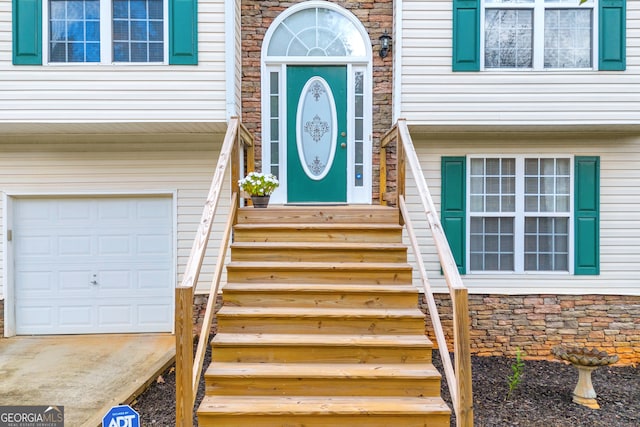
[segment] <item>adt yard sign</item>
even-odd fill
[[[128,405],[120,405],[112,408],[103,418],[102,427],[140,427],[140,419],[139,414]]]

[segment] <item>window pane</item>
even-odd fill
[[[484,193],[484,181],[482,178],[474,177],[470,179],[470,190],[472,194],[477,194]]]
[[[497,178],[490,177],[486,179],[486,185],[487,187],[486,192],[489,194],[500,194],[500,188],[499,179]]]
[[[471,206],[471,211],[476,212],[515,212],[515,160],[508,158],[504,159],[498,158],[491,158],[489,159],[471,159],[470,165],[471,169],[470,184]]]
[[[113,0],[113,46],[115,62],[164,62],[164,29],[163,6],[162,0]]]
[[[535,218],[531,217],[526,219],[525,224],[525,270],[530,271],[568,271],[568,218]]]
[[[488,212],[500,212],[500,197],[498,196],[486,196],[486,204],[485,211]]]
[[[471,174],[474,175],[483,175],[484,173],[484,159],[480,159],[474,158],[476,159],[471,159]]]
[[[338,12],[322,7],[301,10],[287,17],[274,32],[268,48],[268,56],[364,56],[366,51],[363,39],[354,23]]]
[[[485,211],[484,206],[484,197],[482,196],[471,196],[470,199],[470,210],[473,212],[483,212]]]
[[[99,18],[99,0],[49,0],[49,62],[99,62],[100,25]],[[88,46],[87,42],[91,42]]]
[[[500,171],[500,159],[487,159],[486,162],[486,170],[485,174],[488,175],[499,175]]]
[[[361,165],[356,165],[355,168],[355,186],[358,187],[362,187],[363,185],[363,166]]]
[[[155,41],[162,42],[163,40],[163,23],[160,21],[152,21],[150,22],[149,23],[149,40],[151,41]]]
[[[592,9],[588,8],[581,9],[545,9],[544,62],[545,68],[589,68],[593,65],[591,59],[592,33]]]
[[[471,269],[478,271],[512,271],[514,264],[514,249],[513,218],[493,218],[471,217],[470,240]]]
[[[130,43],[130,50],[131,56],[130,58],[131,62],[148,62],[147,52],[147,47],[148,47],[146,43]]]
[[[162,62],[164,57],[164,48],[163,43],[150,43],[149,46],[149,62]]]
[[[128,43],[124,43],[114,42],[114,61],[117,62],[125,62],[129,61],[129,45]]]
[[[113,23],[113,38],[117,40],[129,40],[129,25],[127,21],[117,21]]]
[[[570,172],[570,163],[569,159],[564,158],[566,159],[557,159],[556,164],[556,174],[558,175],[562,175],[569,176]]]
[[[485,14],[485,68],[532,68],[533,30],[533,9],[486,9]]]
[[[99,62],[100,60],[100,47],[99,43],[88,43],[85,45],[86,49],[86,61],[89,62]]]
[[[131,21],[131,40],[138,41],[146,41],[148,38],[147,30],[147,26],[145,21]]]
[[[570,179],[568,168],[569,159],[527,159],[525,163],[525,212],[569,212]],[[568,173],[565,175],[561,175],[557,172]],[[540,175],[536,175],[536,171],[540,171]]]
[[[98,22],[87,22],[86,25],[86,40],[89,41],[95,41],[99,42],[100,30],[100,23]]]

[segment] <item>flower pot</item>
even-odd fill
[[[252,195],[251,197],[254,208],[266,208],[268,205],[270,199],[269,195],[264,196],[260,196]]]

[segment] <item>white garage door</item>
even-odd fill
[[[111,197],[89,198],[76,197],[72,198],[34,198],[16,199],[14,203],[14,240],[16,323],[16,334],[68,334],[146,332],[167,332],[172,330],[174,289],[173,282],[173,240],[172,199],[168,197]]]

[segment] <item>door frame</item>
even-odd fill
[[[107,192],[94,191],[90,192],[47,192],[11,191],[2,193],[2,210],[5,214],[1,223],[4,248],[3,265],[5,273],[2,279],[2,294],[4,298],[4,337],[11,337],[16,336],[16,287],[14,274],[15,258],[14,237],[10,241],[7,236],[8,230],[14,230],[14,217],[15,201],[20,199],[35,198],[89,198],[132,197],[163,197],[171,198],[172,212],[172,270],[171,277],[176,278],[178,250],[177,246],[178,240],[177,190],[159,191]],[[175,333],[175,319],[173,319],[171,333]],[[175,309],[175,299],[172,308],[172,314]]]
[[[312,0],[294,5],[281,13],[273,22],[266,33],[262,47],[261,67],[262,167],[262,172],[271,172],[272,166],[277,167],[280,185],[271,197],[271,203],[287,203],[286,135],[287,125],[286,109],[287,91],[286,71],[288,65],[307,65],[311,66],[334,65],[346,65],[347,72],[347,203],[371,204],[372,200],[372,110],[372,45],[366,30],[360,21],[348,10],[329,2]],[[314,8],[328,9],[338,13],[349,20],[357,28],[365,47],[365,56],[281,56],[271,57],[266,54],[275,29],[289,16],[302,10]],[[355,88],[356,72],[363,77],[363,114],[361,118],[363,123],[363,159],[362,164],[363,174],[361,187],[355,185]],[[272,132],[280,137],[277,141],[277,153],[272,151]],[[272,119],[271,108],[273,97],[277,103],[276,121]],[[271,92],[271,81],[277,84],[279,90]]]

